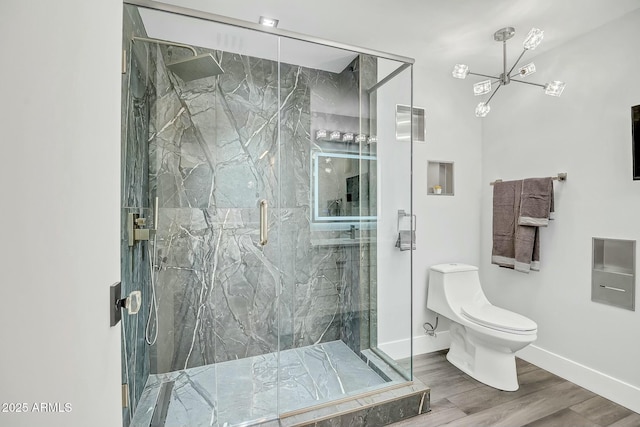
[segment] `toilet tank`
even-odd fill
[[[427,308],[450,319],[456,319],[459,315],[461,306],[471,303],[478,303],[486,300],[480,284],[477,267],[459,263],[449,263],[431,266],[430,271],[427,301]]]

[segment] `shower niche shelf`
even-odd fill
[[[630,310],[635,311],[635,240],[628,240],[597,238],[593,238],[592,283],[592,301],[606,304]]]
[[[437,195],[454,196],[454,163],[445,161],[428,161],[427,168],[427,195]]]

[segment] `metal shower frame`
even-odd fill
[[[413,117],[413,110],[414,98],[413,91],[414,75],[413,66],[415,62],[414,58],[404,56],[334,41],[282,29],[264,26],[260,24],[193,9],[183,7],[151,0],[123,0],[123,4],[150,9],[227,25],[305,42],[353,52],[359,54],[368,55],[401,63],[400,65],[370,88],[366,89],[367,93],[371,94],[408,68],[410,68],[410,82],[411,86],[410,103],[411,109],[409,117]],[[411,158],[410,167],[410,186],[409,191],[412,196],[414,191],[413,174],[414,169],[413,162],[413,119],[410,124],[410,154]],[[410,344],[411,361],[408,382],[413,380],[413,366],[414,344],[412,338]],[[413,250],[410,250],[410,294],[413,295]],[[413,305],[411,301],[409,309],[410,323],[409,329],[413,331]],[[192,46],[161,40],[162,44],[166,44],[193,49]],[[410,197],[409,215],[414,215],[414,206],[413,197]],[[385,355],[375,352],[389,363]],[[389,386],[390,390],[398,386]],[[157,42],[159,39],[149,39]]]
[[[312,43],[368,55],[376,56],[382,58],[400,62],[410,65],[415,64],[415,59],[408,57],[367,48],[360,47],[324,39],[295,32],[266,26],[259,24],[202,11],[173,5],[151,0],[123,0],[123,4],[142,7],[175,14],[224,24],[247,29]]]

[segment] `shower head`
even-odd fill
[[[184,48],[191,50],[194,56],[181,59],[177,61],[167,64],[167,68],[179,77],[186,82],[202,78],[216,76],[225,72],[211,53],[202,54],[198,55],[194,47],[189,45],[158,39],[133,36],[131,41],[140,41],[153,43]]]
[[[207,53],[181,59],[173,63],[167,64],[167,68],[179,77],[185,82],[218,75],[224,72],[216,60],[211,53]]]

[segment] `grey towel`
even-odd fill
[[[542,226],[547,227],[550,217],[550,215],[554,208],[553,203],[553,182],[552,178],[532,178],[523,180],[520,207],[520,212],[518,220],[518,224],[538,227]]]
[[[416,250],[415,239],[415,231],[407,230],[400,230],[398,236],[395,246],[402,251],[410,250],[411,249]]]
[[[516,211],[519,204],[522,185],[522,181],[505,181],[503,182],[495,182],[493,190],[493,238],[492,257],[491,262],[500,266],[513,269],[515,264],[515,239],[516,227],[515,218],[518,216]]]
[[[529,273],[530,270],[539,271],[540,266],[539,255],[539,228],[532,226],[523,226],[519,225],[516,227],[515,240],[515,262],[513,268],[517,271],[525,273]]]
[[[519,225],[520,210],[523,180],[516,181],[496,182],[493,191],[493,234],[492,263],[504,267],[527,273],[532,269],[539,270],[539,238],[538,227]]]

